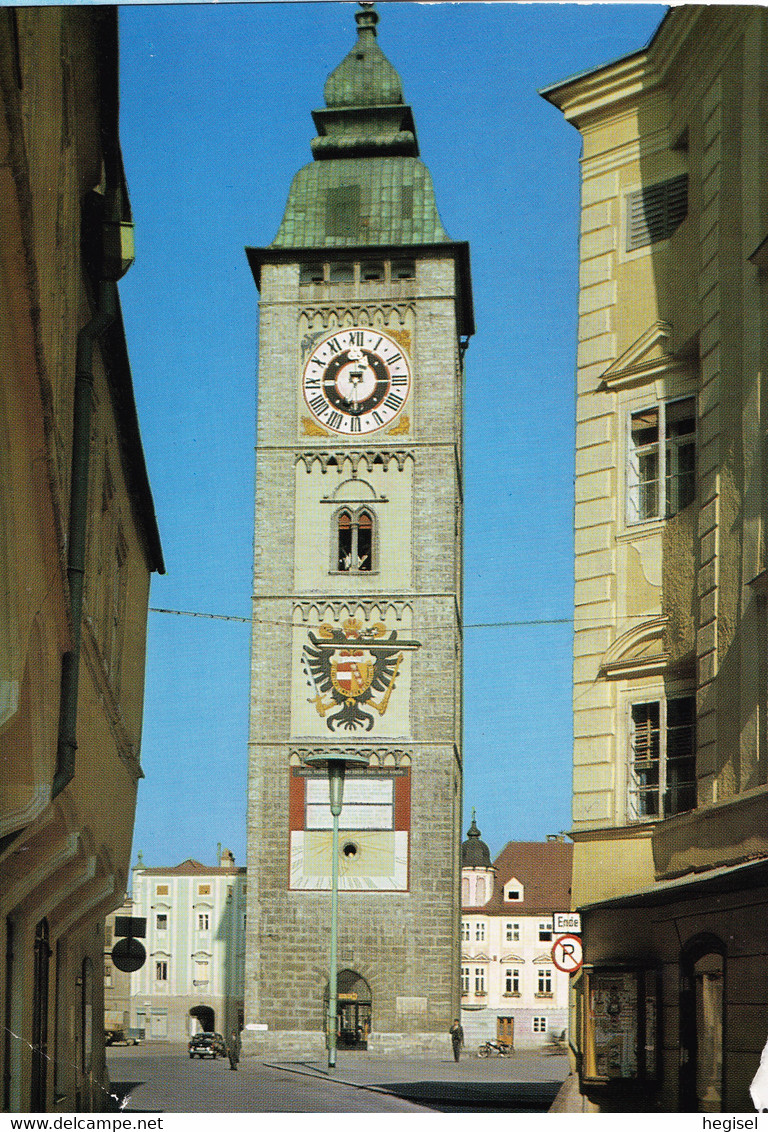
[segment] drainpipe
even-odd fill
[[[107,218],[102,225],[103,260],[98,288],[98,301],[95,316],[78,332],[73,409],[73,428],[67,573],[70,602],[72,647],[62,658],[60,705],[56,769],[52,786],[52,800],[57,797],[74,777],[75,767],[78,692],[89,486],[89,471],[94,380],[93,369],[93,344],[115,320],[117,313],[117,280],[126,272],[133,261],[133,224]],[[114,191],[106,197],[105,216],[114,215],[120,196]]]

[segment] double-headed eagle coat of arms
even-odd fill
[[[302,667],[313,695],[310,700],[331,731],[341,728],[351,731],[362,729],[370,732],[374,724],[374,711],[381,717],[386,712],[405,653],[420,648],[420,641],[398,639],[396,630],[388,631],[380,622],[365,629],[356,618],[348,618],[339,629],[325,623],[319,626],[316,634],[309,632],[309,644],[305,645],[302,654]]]

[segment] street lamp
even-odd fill
[[[331,924],[330,965],[328,1015],[328,1068],[333,1069],[336,1064],[338,995],[337,976],[338,894],[339,820],[342,808],[344,779],[347,767],[363,767],[370,763],[366,754],[348,751],[321,752],[310,753],[304,760],[311,767],[327,770],[329,781],[329,795],[332,818]]]

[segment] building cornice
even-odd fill
[[[635,100],[650,93],[660,85],[658,75],[650,64],[648,51],[644,49],[601,67],[540,90],[541,96],[561,110],[566,119],[578,129],[604,114],[608,109],[612,112],[627,100]]]

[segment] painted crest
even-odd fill
[[[375,712],[383,716],[386,712],[405,653],[420,648],[420,641],[398,639],[396,630],[388,632],[383,624],[377,623],[366,630],[356,618],[349,618],[339,629],[323,623],[316,633],[309,632],[309,642],[302,651],[302,667],[313,695],[310,699],[331,732],[341,727],[347,730],[373,730]]]

